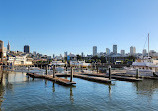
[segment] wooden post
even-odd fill
[[[55,65],[53,65],[53,78],[55,78]]]
[[[136,77],[138,80],[139,76],[139,69],[136,69]]]
[[[109,66],[109,80],[111,80],[111,66]]]
[[[46,67],[46,75],[48,75],[48,65],[46,65],[45,69]]]
[[[97,74],[99,72],[98,65],[97,63]]]
[[[66,65],[66,72],[67,70],[67,63]]]
[[[70,82],[72,82],[73,78],[73,67],[71,67],[71,73],[70,78]]]

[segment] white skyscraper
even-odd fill
[[[136,53],[136,48],[133,46],[131,46],[130,49],[130,55],[135,55]]]
[[[121,50],[121,55],[125,55],[125,50]]]
[[[117,45],[113,45],[113,53],[116,54],[117,54]]]
[[[109,55],[110,55],[110,49],[108,48],[106,48],[106,54]]]
[[[93,56],[97,56],[97,46],[93,46]]]

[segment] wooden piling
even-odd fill
[[[73,78],[73,67],[71,67],[71,73],[70,78],[70,82],[72,82]]]
[[[109,80],[111,80],[111,66],[109,66]]]
[[[139,69],[136,69],[136,77],[138,80],[139,76]]]
[[[53,78],[55,78],[55,65],[53,65]]]
[[[46,70],[46,75],[48,75],[48,66],[47,64],[45,68]]]

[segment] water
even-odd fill
[[[66,87],[66,86],[59,85],[55,83],[41,79],[37,79],[27,78],[26,73],[16,72],[12,72],[4,75],[3,82],[0,86],[0,102],[1,110],[8,111],[51,111],[49,110],[56,111],[107,111],[105,110],[112,111],[125,111],[129,110],[147,111],[158,110],[158,80],[145,80],[141,82],[130,82],[118,81],[114,81],[112,85],[102,84],[88,81],[76,78],[73,79],[77,84],[73,86]]]

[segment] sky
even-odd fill
[[[9,40],[12,50],[16,50],[23,51],[23,45],[30,45],[31,52],[35,51],[44,54],[53,55],[53,54],[57,55],[62,54],[62,56],[66,50],[69,53],[80,54],[84,51],[84,54],[92,54],[92,46],[98,46],[98,52],[105,52],[107,47],[112,51],[113,44],[118,44],[118,52],[123,49],[127,52],[129,52],[131,46],[135,46],[137,52],[142,52],[148,33],[150,34],[150,49],[153,50],[158,51],[158,0],[0,0],[0,40],[4,41],[5,48]],[[147,43],[145,47],[147,50]]]

